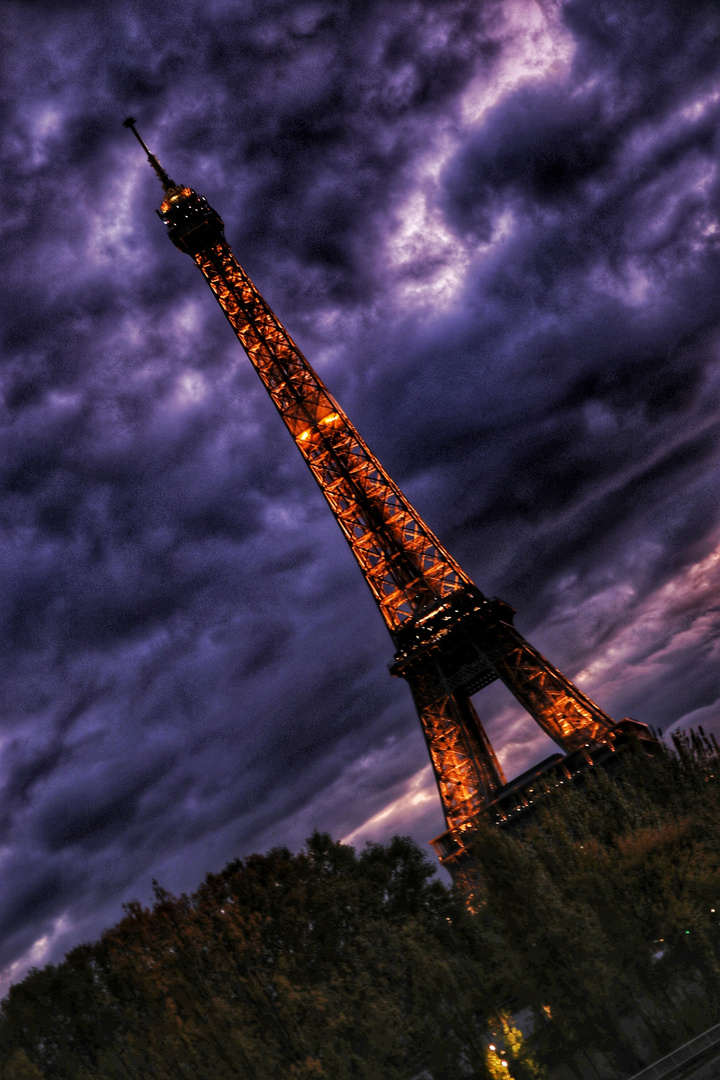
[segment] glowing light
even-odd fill
[[[324,424],[333,423],[339,421],[340,417],[338,413],[333,412],[321,419],[320,423]]]
[[[161,213],[167,213],[171,207],[171,204],[177,201],[181,198],[186,198],[192,195],[193,193],[192,189],[185,187],[181,188],[175,188],[171,190],[163,201],[160,208]]]
[[[305,441],[310,438],[313,429],[309,428],[303,431],[298,437],[299,441]]]

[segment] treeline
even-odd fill
[[[568,1063],[594,1077],[598,1050],[620,1078],[628,1077],[720,1020],[720,753],[714,738],[709,739],[700,731],[673,737],[673,751],[659,744],[652,759],[638,749],[626,756],[624,776],[615,782],[599,771],[591,776],[584,791],[559,789],[545,796],[538,824],[514,841],[498,830],[485,830],[476,848],[484,873],[483,903],[477,917],[483,939],[494,933],[501,944],[495,956],[505,967],[508,992],[532,1006],[539,1021],[534,1040],[540,1059],[549,1064]]]
[[[316,832],[298,856],[282,848],[235,863],[207,879],[194,896],[175,899],[156,886],[152,911],[133,902],[124,919],[96,943],[75,948],[61,965],[34,972],[9,992],[0,1018],[0,1075],[6,1080],[43,1076],[47,1080],[128,1080],[132,1078],[212,1080],[371,1077],[408,1080],[427,1061],[437,1077],[452,1076],[464,1056],[479,1075],[484,1075],[483,1018],[490,1004],[479,978],[486,968],[472,922],[459,898],[432,878],[433,870],[415,844],[405,838],[367,848],[360,854]]]
[[[75,948],[60,965],[32,972],[12,989],[0,1008],[0,1076],[5,1080],[270,1080],[281,1077],[344,1080],[410,1080],[425,1071],[436,1080],[507,1077],[530,1080],[556,1075],[593,1075],[601,1053],[618,1077],[626,1077],[720,1019],[714,1004],[720,990],[720,754],[701,733],[676,740],[675,750],[628,754],[622,780],[592,775],[584,791],[558,789],[546,795],[534,825],[518,837],[489,826],[479,833],[475,851],[484,873],[472,913],[462,898],[433,877],[433,866],[411,840],[397,837],[387,845],[368,845],[360,854],[316,832],[297,856],[282,848],[230,864],[188,897],[173,898],[156,885],[153,908],[130,903],[123,920],[94,943]],[[507,1019],[522,1008],[533,1011],[535,1031],[526,1041]]]

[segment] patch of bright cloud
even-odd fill
[[[429,806],[436,802],[438,797],[437,787],[429,764],[412,776],[406,783],[403,793],[347,835],[341,838],[341,843],[359,846],[365,842],[377,840],[379,836],[384,836],[390,831],[395,833],[407,831],[408,823],[415,819]]]
[[[35,940],[29,948],[17,959],[0,972],[0,997],[2,997],[12,984],[21,980],[31,968],[41,967],[47,960],[55,943],[71,929],[71,924],[67,915],[64,913],[53,921],[51,928]]]
[[[435,313],[447,309],[461,292],[470,262],[497,245],[511,232],[513,220],[509,211],[498,217],[489,244],[470,246],[449,230],[438,204],[439,179],[445,165],[455,152],[467,129],[480,123],[487,112],[507,95],[529,80],[560,76],[567,71],[573,52],[573,42],[559,22],[552,7],[541,7],[533,0],[520,0],[503,7],[503,52],[490,80],[485,73],[471,83],[462,98],[460,108],[460,127],[452,132],[446,127],[437,134],[429,150],[416,165],[415,180],[404,202],[395,211],[396,226],[386,241],[386,261],[396,284],[396,297],[406,307],[417,309],[425,307]]]
[[[716,653],[720,662],[720,541],[708,556],[675,575],[672,579],[648,596],[609,638],[592,663],[577,674],[576,681],[586,689],[602,685],[605,691],[617,689],[627,684],[640,684],[650,680],[667,678],[666,665],[684,653],[700,649]]]
[[[530,80],[562,77],[568,70],[574,53],[575,43],[560,22],[556,8],[550,4],[541,5],[532,0],[518,0],[504,5],[502,10],[504,22],[502,37],[504,45],[503,52],[490,82],[481,76],[468,85],[461,102],[462,118],[465,125],[479,124],[489,110],[508,94]]]
[[[198,404],[206,397],[208,390],[206,382],[201,373],[194,371],[185,371],[176,381],[172,402],[177,408],[186,408]]]
[[[716,89],[699,97],[694,101],[680,110],[680,114],[683,119],[692,122],[696,121],[706,113],[709,108],[720,100],[720,89]]]
[[[109,182],[100,205],[96,211],[88,215],[90,225],[86,247],[86,257],[89,263],[97,267],[109,268],[119,263],[135,261],[138,257],[129,245],[135,229],[134,218],[139,198],[143,161],[129,163],[116,173]]]
[[[50,157],[50,144],[61,135],[64,123],[63,113],[56,103],[47,102],[36,105],[27,121],[27,135],[29,146],[29,160],[32,167],[39,168],[47,164]]]

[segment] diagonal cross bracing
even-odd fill
[[[612,743],[614,722],[524,639],[512,625],[513,610],[500,600],[488,600],[466,575],[393,482],[233,256],[224,236],[223,221],[202,196],[187,187],[175,186],[128,120],[166,191],[159,213],[175,246],[193,256],[324,495],[358,563],[398,650],[391,671],[409,683],[421,722],[449,830],[459,838],[505,785],[505,776],[469,697],[499,677],[534,719],[567,753],[596,740]]]
[[[391,634],[395,632],[425,604],[449,595],[470,581],[387,474],[232,255],[227,243],[217,242],[209,248],[196,253],[194,257],[318,483],[362,571]]]

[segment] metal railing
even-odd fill
[[[705,1050],[720,1044],[720,1023],[719,1023],[646,1068],[634,1075],[628,1080],[664,1080],[673,1076],[678,1067],[688,1064]]]

